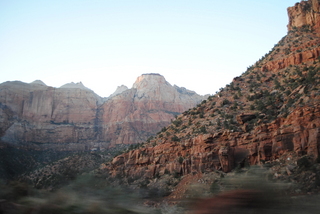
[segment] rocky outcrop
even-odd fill
[[[0,123],[0,131],[2,140],[11,143],[27,146],[63,149],[85,150],[94,147],[107,147],[119,144],[129,144],[142,142],[168,124],[174,116],[194,106],[202,101],[203,97],[185,89],[180,92],[178,87],[172,87],[160,74],[145,74],[138,78],[131,90],[124,86],[119,87],[108,99],[101,98],[81,83],[69,83],[57,88],[49,87],[40,81],[35,81],[30,84],[19,82],[5,82],[0,85],[0,102],[1,106]]]
[[[243,124],[244,124],[249,121],[256,118],[257,117],[255,113],[242,113],[238,115],[237,116],[236,118],[238,123],[242,125]]]
[[[314,29],[319,30],[320,24],[320,1],[318,0],[309,0],[307,1],[301,1],[300,3],[296,3],[295,6],[291,7],[288,8],[288,14],[289,18],[288,31],[294,30],[294,28],[299,28],[305,26],[309,26],[313,28]]]
[[[320,54],[319,42],[320,42],[319,36],[320,28],[320,0],[309,0],[308,1],[304,1],[295,4],[295,6],[288,8],[289,23],[287,27],[288,27],[288,35],[283,38],[274,48],[272,54],[266,56],[269,61],[262,66],[261,67],[261,71],[276,71],[295,65],[299,65],[303,63],[313,62],[319,58]]]
[[[118,86],[116,90],[113,94],[110,95],[110,97],[112,97],[122,93],[123,92],[129,89],[127,86],[123,85],[119,86]]]
[[[286,119],[280,118],[269,124],[258,126],[252,133],[228,132],[200,135],[196,137],[175,142],[168,139],[162,139],[156,146],[143,148],[125,153],[117,157],[107,166],[112,176],[124,176],[133,178],[163,176],[165,173],[185,175],[194,172],[200,173],[209,170],[209,171],[220,170],[227,172],[231,171],[234,167],[244,164],[256,165],[268,161],[275,160],[285,153],[293,152],[299,155],[310,155],[315,159],[319,157],[320,147],[320,105],[313,107],[304,107],[297,109],[289,115]]]
[[[70,83],[65,84],[60,87],[62,89],[80,89],[93,92],[92,90],[84,86],[82,82],[79,82],[77,83],[72,82]]]
[[[311,62],[319,58],[320,54],[320,48],[318,47],[314,47],[313,49],[304,51],[299,51],[299,53],[291,53],[290,55],[283,57],[280,58],[282,59],[276,59],[269,62],[264,65],[261,69],[263,71],[267,71],[278,70],[283,69],[290,66],[291,65],[297,65],[308,62]]]

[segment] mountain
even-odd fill
[[[72,83],[68,83],[61,86],[60,88],[69,89],[80,89],[89,91],[93,91],[92,90],[84,86],[82,82],[77,83],[71,82]]]
[[[301,187],[300,192],[317,192],[319,188],[319,182],[320,174],[318,170],[320,160],[319,156],[320,148],[320,87],[319,83],[320,59],[320,0],[315,0],[303,1],[288,9],[289,21],[287,34],[274,46],[272,50],[251,66],[240,76],[234,78],[232,82],[215,94],[195,107],[182,113],[173,122],[140,148],[123,153],[101,167],[97,174],[106,176],[111,182],[118,182],[122,177],[122,182],[131,185],[144,185],[151,188],[160,185],[172,188],[167,194],[171,194],[169,198],[176,198],[176,193],[180,191],[181,186],[173,187],[171,181],[175,178],[181,178],[180,184],[190,183],[193,177],[197,182],[201,178],[205,183],[205,175],[209,173],[225,173],[251,165],[269,166],[275,177],[298,183],[308,182],[309,187]],[[315,164],[313,171],[309,168],[310,164]],[[310,175],[310,179],[305,178]]]
[[[131,89],[121,85],[108,99],[100,97],[81,83],[69,83],[57,88],[46,86],[42,81],[38,80],[29,84],[17,81],[0,83],[0,136],[2,141],[17,146],[27,148],[83,151],[95,148],[108,148],[120,144],[134,144],[144,141],[170,123],[174,116],[200,103],[204,98],[194,92],[175,86],[171,86],[160,74],[144,74],[138,78]]]
[[[110,95],[110,97],[112,97],[122,93],[123,92],[129,89],[127,86],[123,85],[119,86],[118,86],[116,90],[113,94]]]
[[[201,102],[205,98],[192,91],[170,85],[162,75],[150,73],[152,74],[144,74],[137,79],[130,90],[126,90],[106,101],[98,110],[100,114],[98,122],[100,127],[103,127],[98,132],[98,139],[103,139],[111,144],[112,146],[118,144],[129,144],[146,141],[148,137],[153,135],[169,124],[172,119],[177,115]]]

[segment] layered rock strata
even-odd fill
[[[203,97],[191,91],[171,85],[160,74],[145,74],[138,78],[131,89],[124,86],[119,87],[114,94],[107,99],[101,98],[81,83],[70,83],[58,88],[49,87],[39,80],[29,84],[18,82],[5,82],[0,85],[0,132],[3,141],[23,146],[39,147],[73,150],[83,150],[98,147],[106,148],[118,144],[130,144],[142,142],[168,124],[175,116],[202,101]]]
[[[136,178],[145,176],[150,178],[163,175],[166,173],[185,175],[194,172],[199,172],[219,170],[226,172],[231,171],[235,165],[247,164],[254,165],[264,162],[277,159],[283,154],[287,152],[294,152],[300,155],[308,155],[312,156],[316,159],[319,155],[320,147],[320,105],[313,107],[303,107],[296,110],[285,119],[281,118],[271,123],[256,127],[254,131],[250,133],[230,132],[221,132],[213,134],[206,134],[178,142],[173,142],[169,140],[163,140],[153,147],[142,148],[138,150],[134,150],[116,157],[108,167],[112,176],[118,175]]]
[[[300,3],[296,3],[295,6],[291,7],[288,8],[289,23],[287,27],[289,31],[293,30],[296,28],[307,26],[311,27],[316,30],[319,31],[320,25],[320,4],[319,0],[309,0],[307,1],[301,1]]]

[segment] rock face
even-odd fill
[[[295,29],[293,28],[299,28],[305,26],[309,26],[315,29],[319,30],[320,24],[320,4],[319,0],[309,0],[307,1],[301,1],[300,3],[296,3],[295,6],[291,7],[288,8],[288,13],[289,19],[288,30],[290,31]]]
[[[284,38],[280,41],[279,45],[286,45],[279,53],[278,51],[278,56],[263,65],[261,69],[263,71],[269,71],[282,69],[294,65],[298,65],[303,63],[312,62],[319,58],[320,54],[319,37],[314,37],[313,40],[310,40],[311,37],[307,34],[313,33],[313,35],[319,34],[320,30],[320,0],[309,0],[307,1],[303,1],[300,3],[296,3],[296,5],[288,8],[289,22],[288,26],[288,30],[289,34]],[[285,40],[293,40],[293,39],[297,40],[293,43],[289,43]]]
[[[171,174],[186,175],[220,170],[228,173],[236,167],[260,164],[285,158],[290,160],[293,156],[297,157],[306,155],[315,161],[320,159],[320,67],[319,52],[320,36],[318,15],[319,7],[319,1],[303,1],[288,9],[290,20],[288,34],[276,45],[272,51],[247,70],[242,76],[236,78],[226,87],[200,105],[180,115],[176,120],[142,148],[128,152],[116,157],[104,168],[112,178],[113,176],[135,179],[143,177],[152,178]],[[307,30],[302,26],[306,24],[310,25],[311,29]]]
[[[137,78],[131,90],[126,90],[109,100],[108,100],[98,109],[101,113],[100,121],[102,128],[99,134],[99,139],[104,139],[112,145],[121,144],[129,144],[133,142],[142,142],[146,140],[148,136],[152,135],[163,127],[169,124],[171,119],[175,116],[190,108],[194,107],[198,103],[202,101],[203,97],[198,95],[194,92],[177,87],[173,87],[166,81],[164,77],[158,74],[145,74]]]
[[[259,126],[254,129],[251,133],[231,132],[229,131],[212,134],[204,134],[177,142],[167,139],[159,140],[158,145],[134,150],[116,157],[109,166],[112,176],[120,175],[134,178],[162,176],[166,173],[175,174],[186,175],[192,172],[199,172],[219,170],[226,172],[231,171],[235,165],[240,165],[246,162],[251,165],[255,165],[266,161],[275,160],[285,153],[290,152],[294,152],[298,155],[309,155],[315,158],[319,157],[320,145],[320,105],[313,107],[305,107],[297,109],[285,119],[281,118],[272,123]]]
[[[115,93],[106,100],[100,97],[81,83],[69,83],[57,88],[49,87],[39,80],[29,84],[18,82],[5,82],[0,85],[0,132],[3,141],[26,146],[65,149],[85,150],[94,147],[107,147],[119,144],[131,144],[146,140],[150,136],[156,133],[164,126],[168,125],[174,116],[194,106],[202,101],[203,97],[193,92],[180,89],[184,92],[179,92],[180,88],[171,86],[160,74],[146,74],[138,78],[132,89],[122,86],[117,89]]]
[[[103,100],[91,91],[83,88],[85,86],[75,87],[70,87],[66,86],[61,88],[55,88],[46,86],[42,84],[28,84],[20,82],[6,82],[0,85],[0,101],[2,105],[2,109],[8,109],[11,113],[9,118],[2,120],[9,122],[11,126],[0,126],[3,131],[2,140],[6,142],[20,144],[31,142],[40,143],[57,143],[59,148],[59,143],[75,143],[80,142],[85,139],[94,139],[95,134],[93,130],[93,123],[96,117],[96,110]],[[3,113],[0,118],[4,118]]]
[[[116,96],[116,95],[120,94],[125,91],[128,90],[128,87],[123,85],[119,86],[118,86],[116,90],[113,94],[110,95],[110,97]]]

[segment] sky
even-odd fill
[[[226,1],[216,0],[45,0],[20,0],[0,0],[0,82],[19,80],[28,83],[39,79],[49,86],[58,87],[71,82],[81,82],[102,97],[107,97],[115,91],[117,86],[124,85],[131,88],[137,77],[145,73],[160,73],[172,85],[183,87],[201,94],[212,94],[231,82],[233,78],[240,75],[273,47],[287,32],[288,17],[287,12],[287,7],[293,6],[298,0],[230,0]]]

